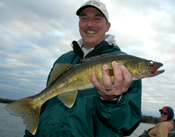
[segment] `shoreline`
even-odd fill
[[[13,102],[17,100],[8,99],[0,98],[0,103],[7,103],[8,104]]]

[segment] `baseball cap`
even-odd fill
[[[163,108],[158,111],[162,111],[168,113],[168,109],[164,107],[165,108]]]
[[[86,2],[82,5],[81,6],[77,11],[76,14],[77,15],[79,16],[80,14],[85,8],[92,7],[96,8],[98,10],[106,17],[107,21],[109,21],[109,15],[107,10],[105,4],[98,0],[90,0]]]

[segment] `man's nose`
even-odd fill
[[[93,24],[93,20],[91,19],[89,19],[87,23],[88,26],[92,26]]]

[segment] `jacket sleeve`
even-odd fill
[[[122,131],[124,135],[130,135],[135,129],[139,124],[141,119],[141,80],[136,80],[138,81],[133,81],[130,87],[127,92],[123,94],[121,99],[120,101],[118,97],[116,101],[108,101],[102,100],[99,98],[98,97],[96,108],[97,115],[102,123],[106,125],[108,128],[117,133]]]

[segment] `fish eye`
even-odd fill
[[[149,66],[153,66],[154,64],[155,63],[151,60],[149,60],[148,63]]]

